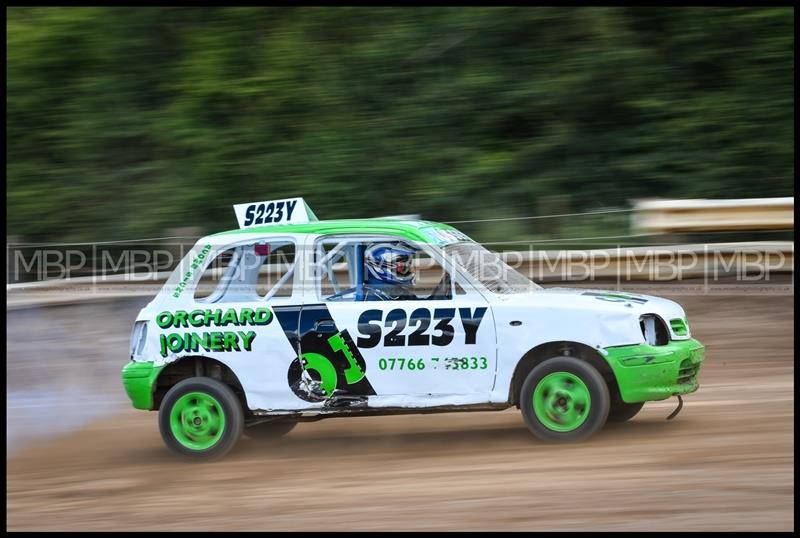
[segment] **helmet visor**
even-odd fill
[[[412,266],[410,258],[407,256],[399,256],[395,261],[395,266],[394,268],[397,275],[403,277],[410,275],[412,271]]]

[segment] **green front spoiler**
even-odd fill
[[[695,339],[670,341],[667,345],[655,346],[644,344],[610,347],[604,348],[605,356],[617,380],[623,402],[631,403],[666,399],[672,396],[694,392],[699,387],[697,376],[704,357],[705,347]]]
[[[153,397],[157,379],[164,366],[155,367],[152,362],[128,362],[122,370],[122,380],[125,390],[132,402],[135,409],[152,410],[154,407]]]

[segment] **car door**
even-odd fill
[[[494,323],[488,301],[458,274],[447,269],[440,252],[430,245],[411,243],[397,236],[343,236],[318,238],[313,249],[316,287],[313,298],[306,297],[300,316],[301,354],[317,368],[314,377],[324,378],[329,398],[361,399],[371,407],[423,407],[487,402],[493,385],[497,355]],[[359,283],[364,283],[367,269],[364,264],[364,252],[377,242],[419,249],[416,257],[417,277],[411,297],[398,300],[370,300],[359,293]]]

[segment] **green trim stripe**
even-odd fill
[[[435,239],[424,231],[429,230],[457,230],[449,225],[426,221],[406,221],[387,219],[352,219],[350,220],[339,220],[321,221],[297,224],[273,225],[231,230],[218,233],[211,236],[212,237],[236,234],[279,234],[283,233],[324,235],[361,233],[397,235],[409,240],[425,243],[434,243]]]

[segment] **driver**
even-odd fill
[[[365,291],[365,300],[414,300],[419,298],[413,291],[416,275],[413,269],[412,259],[417,249],[403,245],[392,243],[376,243],[367,248],[364,255],[366,268]]]

